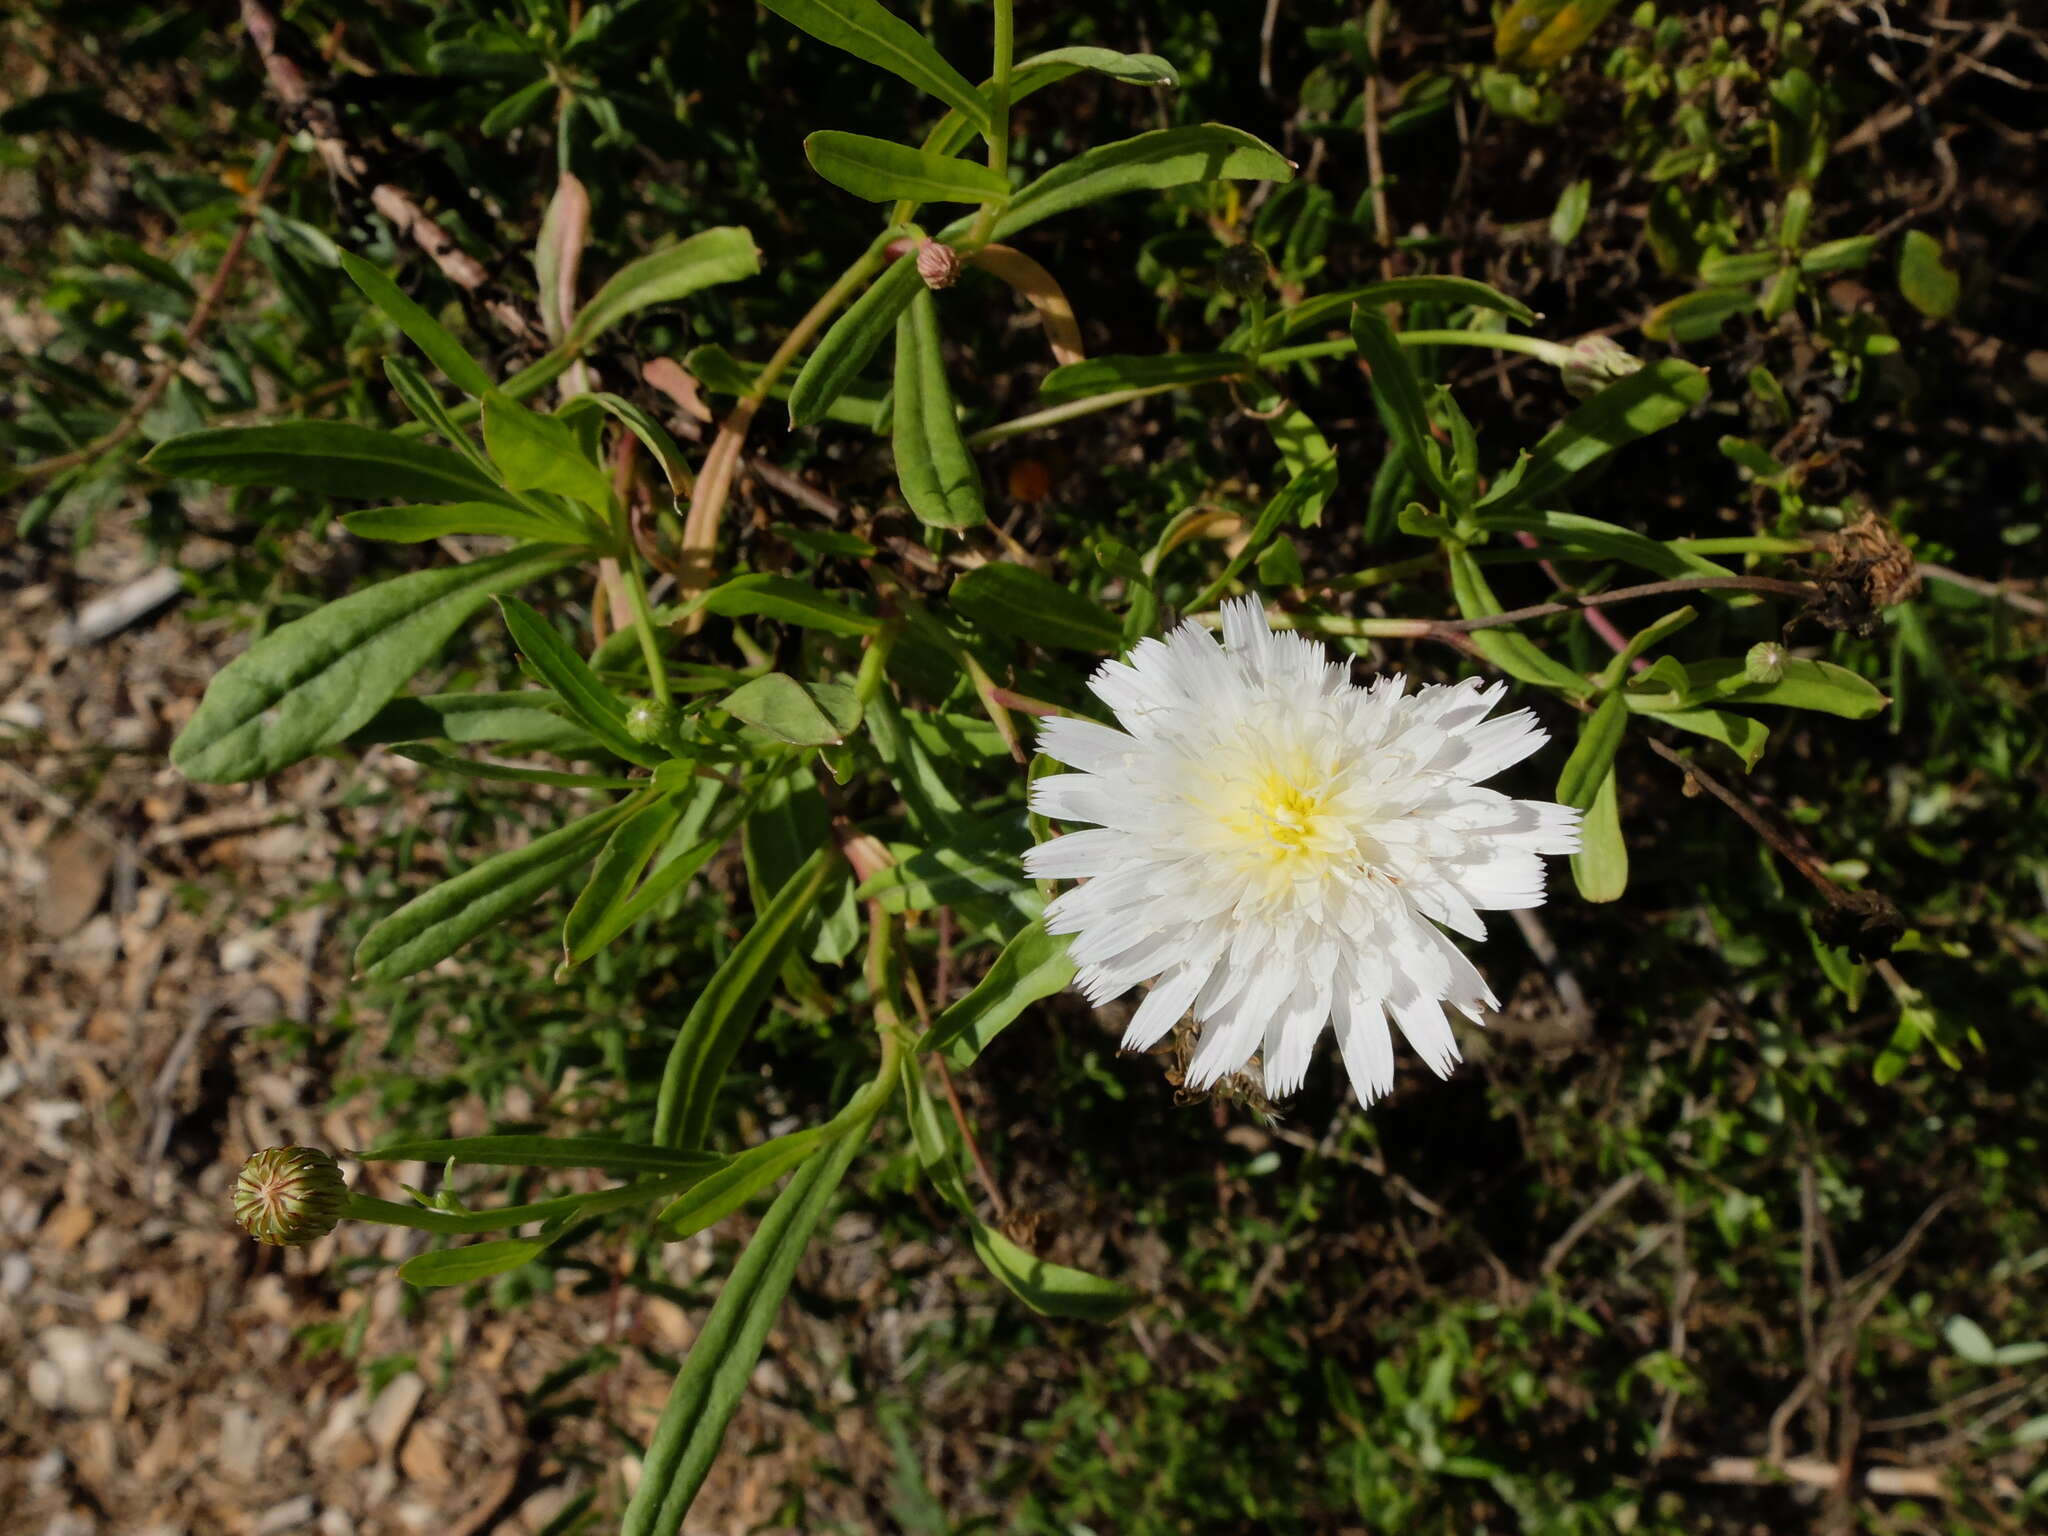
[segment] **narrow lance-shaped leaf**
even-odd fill
[[[1609,385],[1575,409],[1538,443],[1519,476],[1479,502],[1489,512],[1545,502],[1574,476],[1626,444],[1675,424],[1706,396],[1709,384],[1703,370],[1677,359],[1663,359]]]
[[[1152,356],[1101,356],[1062,366],[1051,371],[1040,384],[1040,402],[1051,405],[1132,388],[1182,387],[1221,380],[1246,372],[1252,366],[1249,357],[1238,353],[1177,353]]]
[[[450,1160],[480,1166],[570,1168],[669,1173],[702,1172],[719,1166],[723,1160],[712,1153],[689,1153],[594,1136],[553,1137],[511,1134],[448,1139],[402,1141],[354,1153],[362,1161],[423,1161],[434,1165]]]
[[[805,1163],[780,1194],[739,1259],[692,1345],[646,1451],[642,1474],[621,1523],[621,1536],[675,1536],[717,1453],[726,1428],[748,1386],[755,1364],[800,1260],[832,1194],[867,1135],[872,1115],[847,1128],[825,1153]]]
[[[808,1158],[817,1154],[830,1138],[826,1127],[816,1127],[769,1140],[732,1157],[669,1205],[658,1218],[668,1240],[675,1241],[696,1234],[731,1213]]]
[[[552,1246],[553,1238],[503,1238],[415,1255],[401,1265],[397,1273],[403,1281],[425,1288],[467,1284],[511,1271],[537,1259]]]
[[[961,432],[944,367],[934,303],[930,291],[919,289],[898,322],[892,443],[899,482],[910,509],[928,526],[958,529],[986,521],[978,468]]]
[[[1832,663],[1804,658],[1786,659],[1780,679],[1766,684],[1748,680],[1745,662],[1739,658],[1724,658],[1689,664],[1685,670],[1691,688],[1710,692],[1717,701],[1748,704],[1769,704],[1813,710],[1851,719],[1867,719],[1884,709],[1889,700],[1876,686],[1856,672]]]
[[[598,846],[637,805],[631,799],[588,815],[526,845],[501,852],[416,897],[372,928],[356,951],[358,971],[371,981],[394,981],[427,968],[563,882],[595,853]]]
[[[1628,876],[1628,858],[1619,823],[1617,773],[1611,765],[1599,784],[1581,825],[1582,848],[1571,856],[1571,868],[1580,893],[1588,901],[1602,903],[1617,900],[1625,892]]]
[[[517,507],[522,504],[456,453],[395,434],[342,422],[296,421],[263,426],[210,428],[169,439],[152,450],[142,462],[164,477],[197,479],[225,485],[270,485],[343,498],[432,502],[486,500]]]
[[[413,573],[362,589],[268,634],[222,669],[170,750],[173,764],[190,779],[227,784],[261,777],[339,742],[370,721],[393,694],[434,655],[490,595],[537,578],[574,558],[575,551],[550,546],[524,549],[458,566]]]
[[[1606,694],[1595,711],[1583,721],[1578,742],[1560,774],[1556,795],[1558,802],[1584,811],[1591,805],[1595,794],[1609,774],[1626,729],[1627,706],[1619,691]]]
[[[1015,63],[1009,81],[1010,106],[1049,86],[1087,69],[1128,83],[1149,86],[1177,85],[1180,77],[1168,61],[1149,54],[1126,54],[1103,48],[1076,46],[1052,50]],[[956,154],[972,140],[978,129],[957,111],[949,111],[927,137],[924,148],[940,154]],[[993,81],[984,81],[978,89],[985,104],[992,97]]]
[[[516,646],[539,680],[551,687],[580,722],[621,759],[651,767],[664,760],[665,754],[635,741],[626,730],[626,705],[611,691],[535,609],[514,597],[501,602],[502,612]]]
[[[656,304],[671,302],[707,287],[755,276],[759,270],[759,253],[748,230],[736,227],[720,227],[700,232],[676,245],[631,262],[605,283],[570,324],[565,342],[572,350],[583,350],[606,330],[632,314]]]
[[[646,866],[671,835],[684,810],[673,795],[663,795],[615,828],[605,843],[588,878],[565,921],[563,935],[564,958],[571,964],[585,957],[579,951],[591,934],[608,928],[628,902]]]
[[[705,986],[683,1024],[668,1058],[659,1092],[654,1140],[661,1145],[689,1150],[701,1147],[723,1074],[768,997],[784,959],[792,952],[805,917],[824,889],[837,865],[836,850],[822,847],[780,891]]]
[[[1076,969],[1068,954],[1068,937],[1047,934],[1041,920],[1027,924],[1004,948],[983,978],[968,995],[946,1008],[919,1044],[919,1052],[944,1050],[955,1066],[968,1067],[995,1037],[1032,1004],[1061,991],[1071,982]]]
[[[1528,325],[1538,317],[1521,302],[1473,279],[1433,275],[1392,279],[1347,290],[1317,296],[1269,317],[1257,331],[1257,344],[1262,350],[1309,326],[1348,315],[1353,306],[1379,307],[1394,303],[1426,302],[1471,307],[1505,314]]]
[[[1095,653],[1112,653],[1121,648],[1121,625],[1104,608],[1029,568],[1001,561],[990,561],[956,578],[948,597],[953,608],[983,632]]]
[[[360,746],[439,739],[462,743],[502,743],[533,751],[551,751],[570,758],[594,755],[599,749],[596,740],[563,714],[553,693],[539,690],[406,696],[391,699],[347,738],[351,745]]]
[[[979,92],[943,58],[925,37],[873,0],[762,0],[763,6],[817,39],[896,75],[960,112],[980,132],[989,128],[989,114]]]
[[[707,611],[726,616],[755,616],[835,634],[854,636],[874,634],[881,623],[871,615],[857,611],[841,596],[822,593],[802,580],[762,573],[754,573],[731,579],[707,593],[702,604]]]
[[[493,387],[491,377],[444,327],[402,291],[377,267],[348,252],[341,252],[339,261],[352,281],[425,353],[451,382],[471,396],[481,396]]]
[[[790,391],[788,404],[793,426],[807,426],[817,423],[896,329],[900,317],[918,293],[927,293],[911,253],[898,258],[831,326],[807,360]]]
[[[1371,393],[1381,419],[1393,443],[1417,479],[1441,501],[1453,500],[1453,492],[1443,473],[1434,444],[1420,386],[1413,367],[1384,320],[1366,307],[1354,308],[1350,329],[1360,355],[1371,371]]]
[[[359,537],[411,544],[451,535],[485,535],[561,544],[588,544],[589,529],[535,512],[515,510],[495,503],[467,502],[366,509],[342,515],[342,524]]]
[[[1010,190],[1007,178],[985,166],[973,162],[864,135],[826,130],[807,136],[804,146],[810,165],[827,181],[866,200],[881,202],[908,199],[914,202],[990,203],[1004,200]]]
[[[1043,1314],[1101,1322],[1113,1321],[1142,1299],[1141,1293],[1127,1285],[1038,1258],[989,1225],[977,1220],[969,1229],[977,1255],[995,1277],[1024,1303]]]
[[[1159,130],[1089,149],[1054,168],[1016,193],[995,227],[995,239],[1006,239],[1044,219],[1121,194],[1222,179],[1290,181],[1293,167],[1275,150],[1250,134],[1215,123]]]

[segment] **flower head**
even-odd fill
[[[303,1245],[333,1230],[342,1217],[347,1203],[347,1188],[337,1163],[329,1154],[314,1148],[286,1146],[262,1150],[248,1159],[236,1183],[233,1200],[236,1221],[252,1236],[272,1245]]]
[[[1316,1041],[1330,1025],[1360,1101],[1368,1104],[1392,1087],[1392,1022],[1441,1076],[1460,1056],[1443,1005],[1472,1017],[1497,1004],[1477,970],[1442,930],[1483,938],[1478,911],[1535,907],[1544,899],[1544,856],[1578,848],[1578,812],[1556,803],[1514,800],[1480,783],[1537,750],[1548,738],[1526,709],[1488,720],[1506,687],[1469,681],[1408,691],[1400,675],[1357,686],[1320,642],[1271,631],[1256,600],[1236,598],[1222,607],[1223,645],[1192,621],[1102,667],[1089,683],[1123,729],[1067,717],[1045,721],[1040,750],[1079,771],[1036,781],[1032,809],[1058,821],[1093,824],[1030,849],[1024,860],[1033,877],[1086,880],[1047,907],[1048,931],[1070,935],[1078,985],[1097,1006],[1151,979],[1122,1044],[1147,1050],[1190,1012],[1200,1031],[1185,1083],[1202,1090],[1261,1055],[1265,1093],[1277,1097],[1300,1088]]]

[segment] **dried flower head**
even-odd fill
[[[1358,1097],[1368,1104],[1392,1087],[1394,1060],[1389,1018],[1440,1076],[1460,1057],[1444,1003],[1475,1020],[1496,1002],[1477,970],[1442,929],[1482,938],[1479,910],[1534,907],[1544,900],[1544,856],[1577,849],[1579,813],[1564,805],[1512,799],[1481,784],[1548,740],[1528,710],[1487,719],[1506,691],[1471,680],[1409,692],[1399,675],[1358,687],[1319,642],[1271,631],[1257,601],[1236,598],[1222,609],[1223,645],[1192,621],[1102,667],[1089,683],[1123,729],[1069,717],[1045,721],[1040,750],[1080,771],[1036,780],[1032,808],[1055,820],[1093,824],[1030,849],[1024,863],[1035,878],[1085,880],[1048,905],[1047,930],[1070,935],[1078,985],[1097,1006],[1150,979],[1124,1040],[1126,1049],[1150,1049],[1188,1014],[1200,1028],[1182,1078],[1188,1090],[1208,1090],[1261,1057],[1264,1093],[1277,1098],[1301,1087],[1316,1040],[1331,1026]]]
[[[258,1240],[275,1245],[303,1245],[333,1230],[340,1220],[347,1202],[347,1188],[335,1159],[314,1148],[286,1146],[261,1150],[246,1162],[237,1181],[233,1198],[235,1219],[242,1228]]]

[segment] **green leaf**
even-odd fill
[[[1308,522],[1338,486],[1338,471],[1333,452],[1317,464],[1294,476],[1269,500],[1241,548],[1231,557],[1223,571],[1188,607],[1188,611],[1201,612],[1220,595],[1254,557],[1259,555],[1280,528],[1294,521]]]
[[[1112,1321],[1142,1299],[1142,1294],[1131,1287],[1040,1259],[978,1219],[970,1229],[976,1253],[990,1272],[1027,1305],[1042,1314],[1101,1322]]]
[[[1059,79],[1084,70],[1103,74],[1121,82],[1155,87],[1176,86],[1180,81],[1177,71],[1168,61],[1155,55],[1122,53],[1111,49],[1089,46],[1068,46],[1046,51],[1017,62],[1012,73],[1012,100],[1042,87],[1034,83],[1019,91],[1019,77],[1034,81],[1042,73],[1058,70]]]
[[[798,1264],[829,1199],[867,1135],[872,1115],[845,1129],[827,1154],[806,1162],[780,1194],[738,1260],[692,1345],[646,1451],[641,1477],[623,1518],[620,1536],[675,1536],[716,1455],[726,1428],[748,1386],[756,1362]]]
[[[1414,368],[1386,322],[1373,310],[1363,306],[1353,309],[1350,326],[1360,357],[1368,364],[1372,398],[1390,438],[1418,481],[1443,502],[1454,500],[1452,488],[1445,478]]]
[[[348,252],[340,252],[340,264],[354,283],[456,386],[471,396],[480,397],[494,386],[490,376],[445,328],[396,286],[388,276],[377,267]]]
[[[862,636],[877,633],[881,621],[857,610],[841,598],[822,593],[806,583],[791,578],[764,574],[738,576],[708,591],[702,602],[707,611],[727,617],[755,616],[839,635]]]
[[[929,290],[920,287],[897,322],[897,347],[892,429],[892,445],[899,484],[912,511],[928,526],[955,530],[986,522],[978,467],[962,435],[941,352],[934,300]]]
[[[1493,664],[1519,680],[1579,697],[1595,692],[1592,681],[1560,664],[1527,637],[1502,628],[1470,631],[1469,637],[1475,647]],[[1453,593],[1462,614],[1468,618],[1490,617],[1503,611],[1469,549],[1450,545],[1447,558]]]
[[[459,426],[435,389],[409,358],[392,354],[384,359],[384,370],[390,384],[421,425],[441,436],[447,444],[465,457],[486,481],[495,485],[498,479],[496,471],[483,451]]]
[[[640,407],[618,395],[603,391],[591,391],[574,397],[564,405],[559,414],[566,418],[579,410],[600,409],[625,425],[651,453],[662,470],[674,501],[679,504],[690,494],[693,478],[683,453],[668,432],[650,415]]]
[[[708,1227],[745,1204],[751,1198],[822,1149],[829,1137],[825,1127],[815,1127],[773,1139],[728,1159],[661,1212],[658,1218],[668,1240],[679,1241]]]
[[[599,744],[579,726],[565,718],[553,693],[539,690],[518,691],[407,696],[391,699],[347,739],[352,746],[364,746],[433,739],[464,743],[502,743],[533,751],[551,751],[570,757],[595,755]]]
[[[817,39],[896,75],[960,112],[980,132],[986,132],[991,121],[980,93],[948,63],[921,34],[872,0],[762,0],[764,7]]]
[[[566,961],[576,964],[602,946],[591,942],[593,934],[619,932],[623,926],[619,919],[651,858],[667,843],[684,811],[674,796],[663,795],[622,822],[609,836],[564,923],[563,944]]]
[[[1995,1363],[1997,1350],[1983,1328],[1972,1320],[1962,1315],[1951,1315],[1944,1327],[1944,1337],[1953,1351],[1968,1364],[1989,1365]]]
[[[543,102],[560,92],[560,87],[553,78],[543,77],[528,84],[498,102],[479,122],[478,129],[486,137],[499,137],[537,113]]]
[[[1916,309],[1933,318],[1943,318],[1954,310],[1960,296],[1960,278],[1945,263],[1941,243],[1921,230],[1909,229],[1904,234],[1899,254],[1898,277],[1900,291]]]
[[[1677,579],[1692,576],[1731,576],[1737,573],[1706,558],[1650,538],[1631,529],[1597,519],[1558,511],[1488,510],[1479,514],[1479,525],[1491,531],[1527,531],[1562,546],[1566,553],[1603,561],[1623,560],[1662,577]]]
[[[1291,180],[1294,170],[1282,156],[1254,136],[1215,123],[1158,130],[1087,150],[1051,170],[1016,193],[995,227],[995,239],[1004,240],[1044,219],[1121,194],[1222,179]]]
[[[916,295],[929,293],[916,269],[914,253],[898,258],[831,326],[807,360],[791,388],[788,403],[793,426],[808,426],[817,423],[896,329],[899,319]]]
[[[1694,690],[1712,694],[1716,702],[1767,704],[1818,711],[1850,719],[1866,719],[1880,712],[1891,701],[1873,684],[1857,673],[1833,663],[1799,658],[1787,659],[1780,681],[1766,684],[1747,682],[1745,661],[1739,658],[1722,658],[1687,665],[1686,674]]]
[[[1877,236],[1865,235],[1825,242],[1810,248],[1799,257],[1799,268],[1810,275],[1824,275],[1839,271],[1858,269],[1867,264],[1877,249]],[[1910,241],[1914,232],[1908,232]]]
[[[1561,803],[1586,812],[1592,805],[1596,794],[1611,775],[1616,755],[1626,732],[1627,706],[1620,692],[1611,692],[1603,698],[1597,708],[1582,720],[1579,738],[1558,779],[1556,798]]]
[[[1072,46],[1053,50],[1016,62],[1011,73],[1009,94],[1010,106],[1051,85],[1088,69],[1127,83],[1150,86],[1179,84],[1178,72],[1165,60],[1149,54],[1126,54],[1098,47]],[[976,135],[977,127],[956,111],[949,111],[928,135],[924,147],[939,154],[957,154]],[[986,105],[994,86],[985,81],[979,91]]]
[[[199,782],[230,783],[259,778],[341,741],[371,720],[388,698],[434,655],[490,595],[532,580],[574,558],[574,551],[545,547],[522,549],[462,565],[417,572],[362,589],[269,633],[220,671],[171,749],[171,761],[185,776]]]
[[[1418,276],[1387,280],[1312,298],[1268,318],[1259,332],[1258,346],[1263,351],[1287,336],[1325,320],[1346,317],[1356,305],[1377,309],[1392,303],[1438,303],[1475,308],[1505,314],[1525,324],[1533,324],[1537,317],[1524,303],[1472,279],[1444,276]]]
[[[1103,607],[1027,567],[994,560],[966,572],[954,581],[948,598],[953,608],[983,632],[1094,653],[1114,653],[1121,649],[1121,625]]]
[[[503,618],[522,657],[538,680],[551,687],[573,715],[609,750],[627,761],[651,767],[664,761],[666,754],[635,741],[626,729],[627,706],[561,637],[551,624],[529,605],[514,597],[500,601]]]
[[[608,1138],[588,1136],[554,1137],[512,1134],[450,1139],[401,1141],[354,1153],[362,1161],[423,1161],[435,1165],[449,1160],[483,1166],[593,1169],[664,1173],[702,1172],[718,1166],[723,1160],[714,1154],[678,1151]]]
[[[587,815],[528,844],[500,852],[418,896],[375,925],[363,939],[355,955],[357,968],[366,979],[379,982],[399,980],[435,964],[482,932],[520,910],[574,873],[621,821],[638,808],[638,800],[630,799]]]
[[[1009,179],[981,164],[860,134],[823,130],[811,134],[803,141],[807,160],[823,179],[865,200],[987,204],[1002,201],[1010,194]]]
[[[919,1043],[918,1052],[944,1050],[955,1066],[969,1067],[992,1040],[1028,1007],[1067,988],[1076,969],[1068,954],[1069,938],[1046,934],[1042,919],[1027,924],[1004,948],[974,990],[945,1009]]]
[[[1020,872],[1018,860],[1021,829],[1007,818],[999,822],[971,823],[955,837],[900,858],[862,883],[854,893],[859,900],[877,899],[886,911],[894,913],[963,904],[983,895],[1013,900],[1023,895],[1035,901]]]
[[[1746,771],[1752,770],[1767,746],[1770,731],[1761,723],[1748,716],[1708,708],[1646,709],[1628,697],[1628,706],[1656,722],[1672,726],[1720,743],[1740,758]]]
[[[1524,505],[1545,503],[1575,476],[1626,444],[1675,424],[1707,395],[1708,381],[1705,371],[1677,359],[1663,359],[1609,385],[1576,408],[1537,444],[1514,482],[1504,482],[1478,504],[1497,512]]]
[[[1059,366],[1046,375],[1039,388],[1041,402],[1050,405],[1131,388],[1185,387],[1222,379],[1247,372],[1252,362],[1246,355],[1236,353],[1204,354],[1177,353],[1148,356],[1105,355]]]
[[[1653,309],[1641,323],[1642,334],[1655,340],[1694,341],[1715,335],[1729,318],[1755,308],[1755,298],[1748,288],[1718,287],[1700,290],[1666,302]]]
[[[580,963],[594,955],[702,869],[723,844],[724,838],[715,836],[677,847],[677,838],[672,836],[667,847],[654,858],[653,868],[636,891],[617,905],[609,904],[586,915],[587,926],[579,925],[573,935],[565,923],[564,941],[570,963]],[[684,824],[678,831],[696,835],[686,813]]]
[[[1570,857],[1571,868],[1579,891],[1587,901],[1602,903],[1617,900],[1627,888],[1628,859],[1620,828],[1616,774],[1611,766],[1595,793],[1581,827],[1582,849]]]
[[[565,345],[571,351],[585,350],[602,333],[625,318],[651,306],[675,301],[706,287],[744,279],[759,273],[759,253],[748,230],[736,227],[718,227],[700,232],[676,245],[631,262],[606,282],[568,327]]]
[[[478,778],[576,788],[632,789],[644,787],[646,782],[614,776],[568,772],[470,760],[453,756],[413,743],[395,746],[395,754],[427,767]]]
[[[404,543],[420,542],[449,535],[491,535],[567,545],[588,545],[591,531],[566,518],[558,520],[530,511],[519,511],[494,503],[466,502],[449,504],[404,506],[367,509],[344,514],[341,520],[350,532],[364,538]]]
[[[457,1248],[420,1253],[399,1266],[398,1277],[419,1287],[440,1287],[466,1284],[513,1270],[537,1259],[552,1246],[553,1238],[512,1238],[490,1240]]]
[[[1744,284],[1759,281],[1774,274],[1784,260],[1776,250],[1711,256],[1702,260],[1699,269],[1700,279],[1711,284]]]
[[[611,505],[610,479],[606,472],[590,460],[571,426],[557,417],[534,412],[495,389],[484,396],[482,408],[485,444],[508,489],[520,491],[543,491],[567,496],[605,516]]]
[[[779,892],[705,985],[683,1024],[667,1060],[659,1092],[654,1140],[660,1145],[692,1150],[702,1145],[715,1099],[728,1064],[767,1000],[783,961],[792,953],[804,920],[838,867],[836,849],[821,847]]]
[[[838,744],[860,725],[861,709],[851,686],[834,683],[803,684],[784,673],[769,673],[733,691],[720,701],[721,707],[739,719],[783,741],[805,748]]]
[[[164,477],[197,479],[225,485],[270,485],[337,497],[431,502],[487,500],[518,508],[521,504],[456,453],[392,433],[340,422],[294,421],[264,426],[210,428],[169,439],[148,453],[142,463]]]
[[[1582,178],[1568,184],[1560,195],[1550,215],[1549,232],[1553,241],[1559,245],[1569,245],[1582,231],[1590,210],[1591,192],[1591,180]]]

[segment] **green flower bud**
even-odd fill
[[[1226,248],[1218,264],[1218,278],[1224,288],[1238,297],[1248,298],[1264,290],[1270,281],[1271,271],[1267,255],[1258,245],[1246,242]]]
[[[237,1181],[233,1198],[235,1219],[242,1228],[258,1240],[275,1245],[304,1245],[333,1230],[341,1219],[349,1195],[337,1162],[324,1151],[303,1147],[274,1147],[257,1153],[247,1161]]]
[[[1760,642],[1748,650],[1745,660],[1745,675],[1751,683],[1762,685],[1775,684],[1783,679],[1787,654],[1784,646],[1776,642]]]
[[[625,721],[628,734],[637,744],[657,744],[673,733],[679,721],[678,713],[673,707],[649,700],[636,703],[628,712]]]
[[[1586,399],[1608,385],[1642,369],[1643,362],[1605,336],[1587,335],[1570,345],[1571,358],[1560,367],[1562,381],[1568,393],[1578,399]]]

